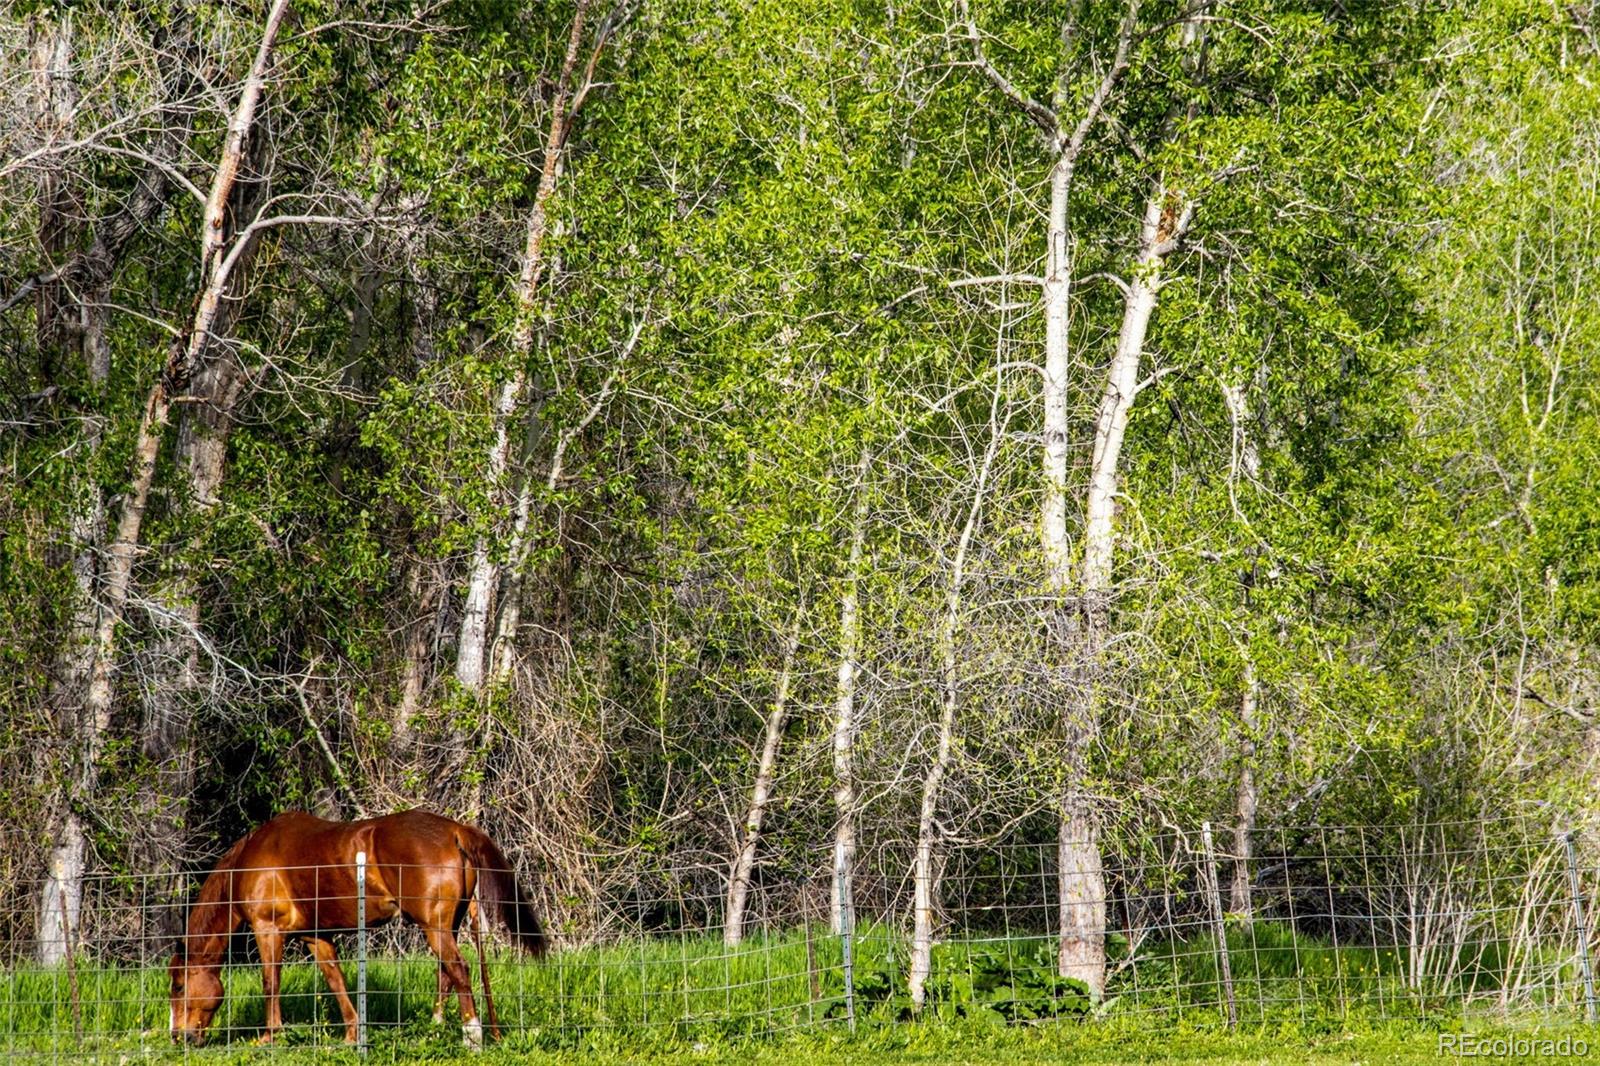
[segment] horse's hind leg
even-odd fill
[[[469,900],[467,911],[470,931],[478,958],[481,983],[485,998],[485,1012],[489,1020],[491,1034],[496,1041],[501,1037],[491,989],[487,958],[484,945],[484,935],[486,931],[486,922],[476,900]]]
[[[356,1043],[358,1039],[357,1013],[349,998],[346,985],[338,961],[335,946],[329,941],[321,938],[307,937],[307,943],[330,989],[336,997],[346,1030],[346,1043]]]
[[[441,961],[443,976],[457,993],[461,1011],[464,1044],[475,1051],[482,1047],[482,1025],[477,1016],[472,994],[469,971],[460,953],[454,936],[446,921],[425,924],[425,935],[431,949]]]
[[[437,968],[437,992],[435,1005],[433,1013],[433,1022],[437,1025],[442,1025],[444,1021],[444,1009],[446,998],[450,990],[450,982],[441,960]]]

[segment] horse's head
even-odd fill
[[[169,964],[170,984],[170,1029],[173,1040],[180,1044],[186,1042],[198,1047],[204,1042],[205,1032],[223,998],[223,987],[220,977],[220,966],[193,963],[180,946]]]

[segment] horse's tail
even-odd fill
[[[517,881],[509,861],[492,839],[480,831],[470,829],[461,835],[462,851],[478,872],[481,897],[485,908],[495,914],[515,943],[521,948],[536,956],[544,954],[548,948],[548,939],[529,897]]]

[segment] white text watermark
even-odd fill
[[[1439,1033],[1437,1052],[1441,1056],[1450,1055],[1462,1058],[1548,1058],[1559,1059],[1586,1058],[1589,1053],[1589,1044],[1584,1038],[1571,1036],[1553,1037],[1519,1034],[1509,1034],[1488,1036],[1465,1033]]]

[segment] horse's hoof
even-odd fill
[[[483,1050],[483,1035],[482,1024],[479,1019],[475,1018],[466,1022],[462,1025],[463,1041],[464,1047],[474,1052]]]

